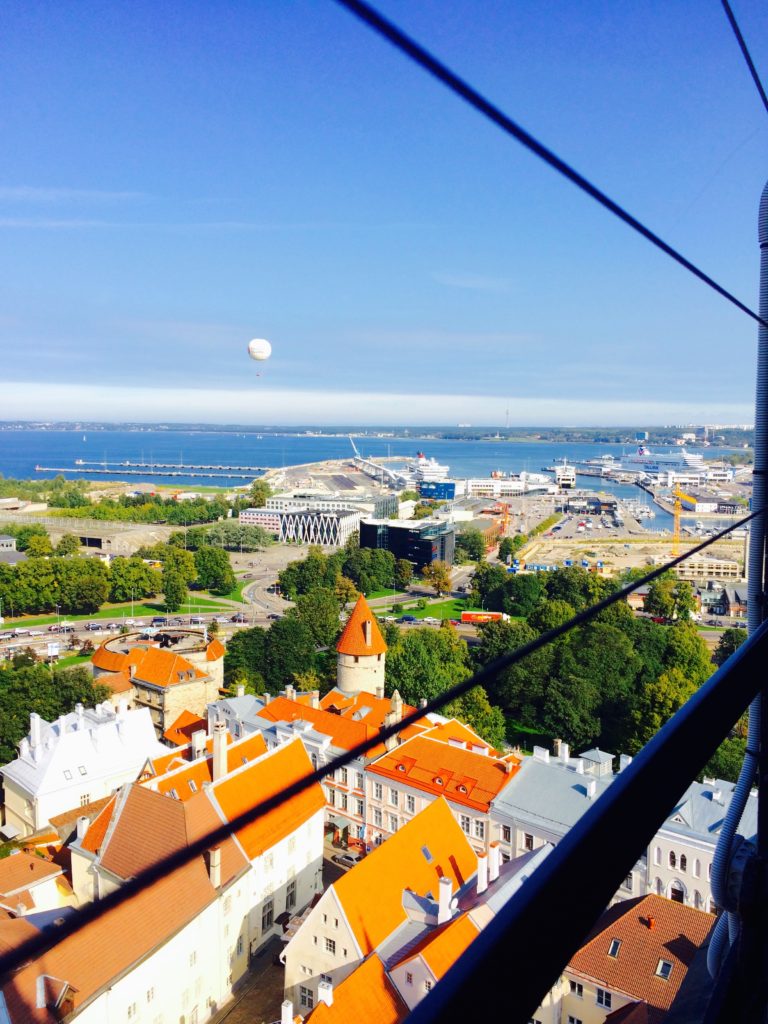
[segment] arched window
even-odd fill
[[[676,855],[674,851],[669,851],[668,861],[669,867],[673,869],[676,868],[677,862]]]
[[[663,895],[664,887],[661,878],[656,878],[656,890],[659,895]]]
[[[680,855],[680,870],[684,873],[687,869],[687,858],[685,854]]]
[[[698,890],[694,890],[694,905],[696,909],[700,910],[704,910],[703,903],[703,898],[701,894]]]
[[[661,849],[657,846],[654,850],[654,865],[661,865]]]
[[[701,863],[699,859],[695,857],[693,865],[693,873],[694,877],[700,877],[701,871]]]

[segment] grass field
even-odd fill
[[[151,603],[134,603],[132,610],[130,602],[118,604],[105,605],[95,613],[83,615],[50,614],[39,616],[21,616],[10,620],[6,617],[5,624],[0,631],[22,627],[23,628],[53,624],[59,621],[92,621],[104,619],[117,621],[126,618],[143,618],[166,614],[165,605],[160,601]],[[177,614],[182,616],[202,612],[232,611],[229,607],[218,602],[214,599],[199,597],[193,594],[189,602],[185,602],[181,610]]]

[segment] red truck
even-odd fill
[[[470,611],[461,611],[461,623],[480,624],[493,621],[508,621],[509,617],[507,614],[496,611],[472,610]]]

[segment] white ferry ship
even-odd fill
[[[436,482],[447,480],[450,467],[444,464],[440,464],[433,458],[427,458],[423,452],[417,452],[416,460],[410,460],[407,464],[407,470],[417,482],[427,481]]]
[[[634,454],[623,454],[620,459],[618,465],[614,462],[613,467],[624,471],[656,475],[671,470],[703,471],[705,467],[704,459],[701,454],[688,452],[685,448],[666,454],[653,455],[648,447],[640,444]]]

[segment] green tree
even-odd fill
[[[469,560],[478,562],[483,560],[485,556],[485,542],[482,533],[478,530],[473,528],[469,528],[461,531],[456,537],[455,546],[455,561],[457,562]]]
[[[740,773],[746,750],[746,740],[736,737],[730,737],[723,742],[703,770],[703,775],[731,782],[736,782]]]
[[[45,536],[35,535],[29,538],[26,550],[28,557],[49,557],[53,555],[53,549],[47,533]]]
[[[303,692],[312,692],[316,690],[322,690],[324,680],[313,667],[308,670],[294,674],[294,683],[298,691]]]
[[[388,653],[386,665],[386,684],[389,695],[397,688],[406,703],[417,705],[421,698],[431,699],[469,675],[469,660],[466,645],[451,628],[435,630],[423,628],[410,630],[401,635],[399,640]]]
[[[207,631],[210,636],[216,636],[220,633],[220,628],[219,624],[214,617],[207,625]]]
[[[334,593],[338,601],[342,607],[349,603],[356,601],[359,595],[354,583],[345,576],[339,576],[336,581],[334,587]]]
[[[435,560],[423,567],[421,572],[426,583],[434,589],[438,598],[444,592],[450,590],[451,584],[451,574],[450,567],[443,561],[439,560]]]
[[[644,610],[649,613],[670,620],[679,619],[688,620],[695,607],[695,600],[691,584],[686,581],[679,580],[670,573],[665,573],[649,584],[649,590],[644,602]]]
[[[502,608],[507,614],[526,617],[531,614],[542,599],[544,594],[544,583],[539,573],[530,573],[520,575],[512,574],[508,575],[504,583],[504,595],[502,601]]]
[[[269,532],[257,526],[249,525],[241,525],[237,520],[229,519],[212,525],[204,530],[203,544],[219,547],[232,551],[251,552],[260,550],[273,543],[273,537]],[[197,542],[197,538],[193,538],[195,547],[199,548],[201,544]]]
[[[201,589],[207,590],[214,594],[226,594],[233,590],[236,585],[236,580],[227,554],[224,550],[208,546],[203,546],[194,553],[194,560],[197,573],[197,581]]]
[[[49,538],[46,530],[42,525],[33,524],[18,527],[13,531],[16,538],[16,546],[19,551],[27,551],[30,541],[33,537]],[[8,532],[7,527],[3,527],[4,532]]]
[[[173,568],[182,576],[188,587],[196,580],[198,573],[196,555],[189,551],[166,546],[163,562],[164,567]],[[222,551],[218,551],[216,557],[221,564],[224,560],[229,564],[226,554]]]
[[[492,702],[500,705],[511,716],[525,726],[534,727],[540,725],[544,695],[549,684],[554,656],[554,647],[550,646],[529,655],[517,664],[503,670],[487,687],[489,698]],[[477,667],[482,667],[502,656],[526,645],[536,638],[536,632],[527,623],[498,621],[485,624],[479,629],[480,643],[474,650],[474,660]]]
[[[723,632],[713,655],[713,660],[719,667],[739,648],[746,638],[746,631],[734,628],[729,628]]]
[[[498,557],[500,561],[504,562],[511,561],[520,549],[525,543],[524,535],[516,534],[510,537],[505,537],[501,539],[499,546]]]
[[[180,572],[172,567],[165,566],[162,575],[162,590],[167,611],[175,612],[182,608],[184,603],[187,599],[188,593],[186,582]]]
[[[394,585],[400,591],[406,591],[411,583],[413,572],[413,567],[410,561],[406,559],[397,559],[395,563],[394,572]]]
[[[275,693],[292,683],[295,675],[315,667],[315,643],[309,628],[298,615],[290,613],[274,623],[267,632],[264,657],[264,676],[266,687],[271,693]]]
[[[503,611],[504,607],[508,575],[506,571],[501,565],[488,563],[478,563],[473,575],[471,601],[477,606],[490,610]]]
[[[250,507],[255,508],[265,507],[266,501],[272,494],[272,490],[268,483],[262,479],[255,480],[250,489],[248,498]]]
[[[304,622],[309,629],[315,644],[324,647],[331,646],[338,636],[340,629],[340,622],[339,618],[340,606],[334,592],[327,588],[319,587],[309,593],[298,597],[296,603],[296,610],[300,619]]]
[[[78,537],[71,533],[67,533],[62,536],[56,546],[55,553],[58,556],[69,556],[78,554],[80,549],[80,542]]]
[[[115,557],[109,565],[109,599],[114,602],[124,602],[130,600],[154,596],[159,592],[162,586],[161,574],[137,557]],[[173,568],[172,561],[163,567],[165,572]]]
[[[681,620],[667,630],[667,644],[665,654],[665,667],[679,669],[697,687],[709,677],[713,671],[710,653],[706,645],[693,623]]]
[[[658,679],[646,685],[639,697],[636,709],[633,713],[635,727],[634,738],[634,748],[639,749],[662,727],[697,689],[697,685],[679,668],[673,667],[660,675]]]
[[[254,692],[264,692],[264,661],[266,646],[267,630],[260,627],[238,630],[228,641],[224,658],[224,669],[225,681],[230,685],[236,685],[235,680],[240,681],[247,680],[249,684],[255,687]]]
[[[575,615],[575,609],[567,602],[563,600],[548,600],[539,605],[533,613],[529,616],[528,621],[531,626],[540,633],[547,632],[565,623]]]

